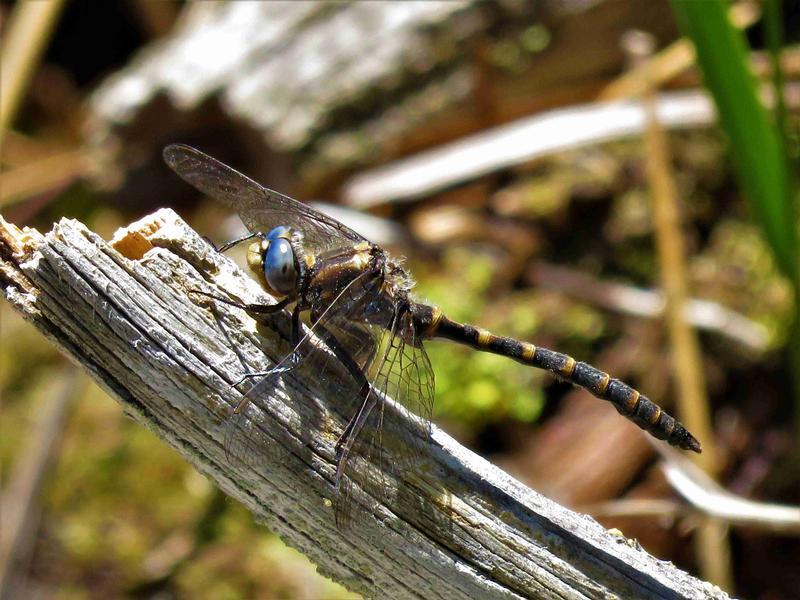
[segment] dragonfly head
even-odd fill
[[[247,259],[249,267],[262,276],[269,291],[277,296],[283,297],[288,296],[296,290],[298,276],[297,259],[294,246],[292,242],[292,231],[289,227],[278,226],[265,235],[259,236],[258,241],[248,246]]]

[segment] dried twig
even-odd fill
[[[752,501],[731,493],[723,488],[689,460],[668,448],[659,450],[665,460],[660,465],[667,479],[676,491],[697,510],[703,514],[722,520],[731,525],[789,535],[800,535],[800,507]]]

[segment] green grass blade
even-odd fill
[[[796,287],[800,279],[800,274],[794,197],[788,169],[788,159],[783,150],[782,140],[776,127],[759,100],[755,80],[749,70],[748,56],[743,36],[730,22],[727,16],[727,3],[722,0],[672,0],[672,5],[684,33],[694,42],[699,66],[702,70],[705,82],[715,101],[722,127],[730,139],[730,153],[734,169],[752,212],[762,227],[780,268]]]

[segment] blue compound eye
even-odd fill
[[[283,295],[288,295],[294,290],[297,277],[297,272],[295,267],[294,254],[292,247],[289,241],[283,238],[278,238],[271,241],[264,257],[264,273],[267,283],[272,290]]]
[[[275,240],[279,238],[286,238],[290,237],[291,231],[289,227],[280,225],[274,228],[267,234],[266,239],[271,241]]]

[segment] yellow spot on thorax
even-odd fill
[[[355,247],[357,251],[351,260],[352,263],[355,268],[360,271],[368,267],[370,263],[370,259],[369,244],[362,243]]]
[[[263,253],[261,240],[248,245],[246,256],[248,266],[254,271],[263,276]]]

